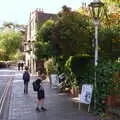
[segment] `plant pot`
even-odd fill
[[[71,96],[73,96],[73,88],[71,88],[70,91]]]
[[[79,91],[79,87],[77,86],[73,87],[72,86],[71,92],[73,96],[74,97],[78,97]]]
[[[72,96],[71,89],[69,88],[70,89],[66,92],[68,96]]]

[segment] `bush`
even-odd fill
[[[72,57],[71,63],[70,67],[71,65],[71,69],[74,74],[75,74],[77,82],[77,83],[80,87],[84,82],[84,77],[82,76],[86,76],[84,75],[88,72],[89,68],[89,64],[93,62],[90,61],[92,61],[91,57],[87,56],[76,56]]]
[[[49,58],[45,63],[44,65],[48,76],[49,75],[52,73],[57,73],[57,65],[54,58]]]
[[[120,90],[120,85],[116,85],[119,83],[116,84],[114,75],[115,73],[120,71],[120,63],[119,63],[115,61],[102,59],[98,61],[98,64],[96,68],[94,66],[90,68],[92,68],[92,70],[89,70],[87,74],[84,77],[85,82],[88,84],[89,84],[89,83],[94,85],[92,101],[93,104],[94,102],[94,111],[96,111],[96,113],[100,113],[104,112],[107,106],[107,105],[106,101],[108,96],[110,95],[117,94],[114,92],[116,92],[115,90],[117,86],[118,86]],[[94,74],[96,71],[96,80],[95,82],[95,78]]]

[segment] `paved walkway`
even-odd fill
[[[36,93],[33,91],[32,86],[32,79],[29,85],[29,94],[27,95],[26,96],[23,92],[23,83],[21,74],[17,74],[13,81],[13,84],[11,96],[9,109],[9,113],[8,120],[97,120],[95,116],[92,115],[87,113],[87,112],[80,110],[74,107],[70,99],[67,95],[58,93],[53,89],[49,87],[49,83],[47,82],[44,83],[45,91],[46,95],[46,99],[45,104],[48,110],[49,111],[43,112],[39,112],[35,111],[36,103]]]

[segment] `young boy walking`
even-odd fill
[[[25,66],[25,70],[23,74],[24,86],[24,94],[28,94],[28,84],[30,80],[30,75],[28,71],[29,70],[28,66]]]
[[[44,107],[44,103],[45,95],[44,89],[42,85],[42,77],[41,76],[37,78],[36,83],[38,87],[37,88],[37,102],[36,111],[39,111],[40,113],[40,110],[44,111],[48,110]]]

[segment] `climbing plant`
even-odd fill
[[[98,113],[104,112],[104,111],[106,108],[107,102],[106,104],[107,100],[106,102],[108,96],[114,94],[115,94],[115,90],[114,89],[116,85],[115,82],[115,78],[113,77],[114,73],[119,71],[120,69],[120,63],[115,61],[107,60],[101,60],[98,65],[95,69],[96,75],[96,87],[94,86],[94,92],[92,93],[96,94],[94,96],[96,97],[92,100],[94,100],[96,106],[95,111]],[[94,85],[94,83],[92,84]]]

